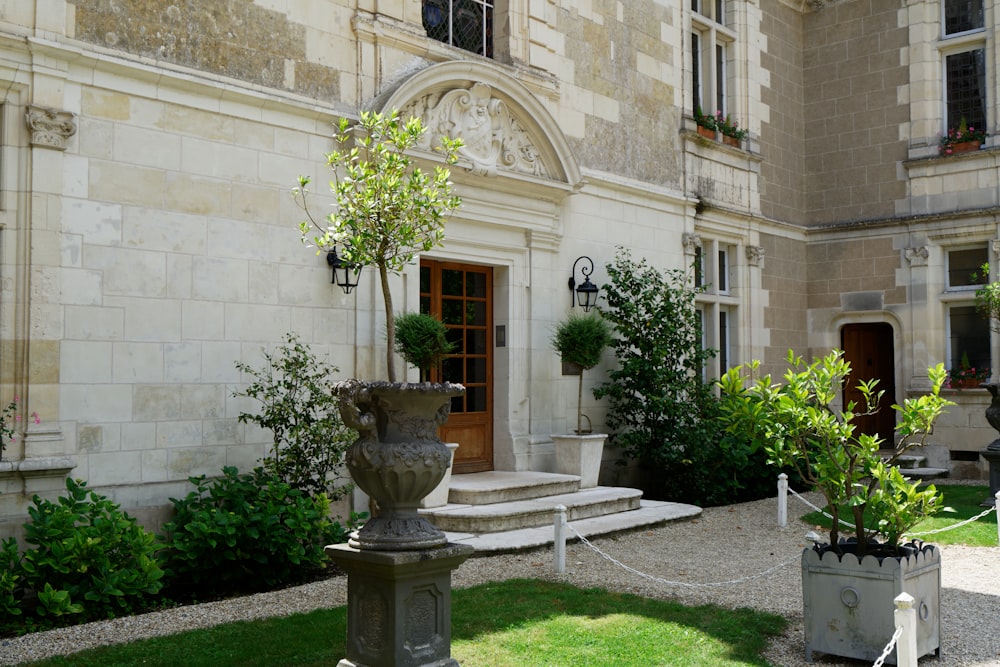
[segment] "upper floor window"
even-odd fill
[[[986,128],[986,77],[985,48],[976,48],[966,51],[945,55],[947,128],[958,128],[964,119],[968,127]]]
[[[947,320],[946,324],[948,343],[947,358],[952,371],[969,368],[986,369],[991,368],[991,340],[989,323],[971,300],[971,292],[989,281],[988,270],[984,274],[983,267],[988,261],[987,246],[947,250],[946,255],[946,290]]]
[[[737,69],[729,65],[735,51],[736,33],[726,26],[726,3],[722,0],[691,0],[691,64],[692,72],[693,112],[700,112],[706,115],[713,115],[717,112],[729,113],[729,98],[732,93],[731,73]]]
[[[944,0],[944,35],[951,35],[984,28],[984,21],[983,0]]]
[[[940,44],[943,60],[945,91],[945,131],[959,128],[963,120],[967,126],[982,129],[987,128],[987,66],[984,21],[983,0],[944,0],[942,21],[944,38]]]
[[[494,54],[494,0],[423,0],[423,25],[429,37],[464,50],[493,58]]]
[[[988,276],[983,275],[981,269],[988,260],[986,246],[974,248],[947,251],[947,289],[952,290],[960,290],[980,287],[988,281]]]

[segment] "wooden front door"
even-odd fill
[[[857,432],[880,436],[883,440],[882,448],[891,447],[893,443],[896,412],[890,406],[896,402],[895,387],[893,332],[891,325],[885,323],[845,325],[842,330],[842,347],[852,370],[845,386],[843,399],[845,406],[851,401],[856,401],[858,413],[864,411],[864,399],[856,388],[858,381],[879,379],[876,389],[884,391],[877,414],[856,417]]]
[[[448,331],[448,339],[454,346],[453,351],[431,375],[433,381],[445,381],[464,384],[466,395],[452,399],[450,419],[441,429],[440,436],[444,442],[455,442],[460,445],[455,455],[453,472],[458,474],[493,470],[493,415],[492,268],[483,266],[422,260],[420,270],[420,310],[442,320]]]

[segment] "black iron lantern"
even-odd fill
[[[574,306],[578,304],[587,312],[596,305],[599,291],[598,287],[590,281],[590,276],[593,272],[594,266],[593,262],[588,256],[581,256],[574,263],[571,275],[568,282],[568,285],[571,292],[571,305]],[[575,278],[577,267],[581,260],[585,260],[586,264],[580,267],[580,271],[584,281],[577,287]],[[575,290],[575,300],[572,298]]]
[[[327,255],[327,263],[332,269],[332,277],[331,282],[341,287],[345,294],[350,294],[353,289],[358,285],[361,271],[363,267],[362,265],[346,261],[339,257],[335,246]]]

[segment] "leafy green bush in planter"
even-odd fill
[[[261,465],[290,485],[313,496],[323,494],[335,501],[351,488],[337,475],[343,468],[345,451],[356,437],[356,433],[343,424],[331,386],[331,380],[339,369],[317,358],[308,346],[298,341],[296,335],[290,333],[275,353],[264,353],[266,365],[259,369],[238,362],[236,368],[254,378],[243,392],[235,392],[234,396],[247,396],[261,402],[261,411],[257,414],[241,413],[238,418],[241,423],[251,422],[272,431],[274,446],[271,454],[260,460]]]
[[[17,593],[34,592],[36,599],[35,612],[41,616],[60,616],[79,613],[86,618],[111,617],[131,613],[142,606],[161,589],[163,573],[155,558],[155,538],[110,500],[86,488],[86,482],[66,479],[67,493],[54,502],[35,496],[28,510],[30,521],[24,524],[26,542],[31,545],[17,563],[16,546],[12,540],[5,541],[0,563],[7,568],[0,585],[0,609],[6,608]]]
[[[583,433],[582,421],[582,405],[583,371],[591,369],[599,363],[605,350],[612,341],[611,326],[596,314],[580,316],[571,316],[559,322],[553,337],[553,346],[560,355],[563,362],[576,365],[580,368],[578,383],[576,434]]]
[[[224,467],[222,477],[206,481],[205,476],[189,478],[197,489],[182,499],[171,499],[176,512],[174,519],[164,525],[165,535],[160,537],[166,548],[162,551],[171,589],[204,593],[225,593],[268,589],[305,579],[326,566],[324,547],[334,528],[328,517],[329,501],[324,494],[311,496],[281,480],[272,472],[259,467],[249,474],[240,474],[235,467]]]
[[[704,365],[716,352],[702,347],[702,327],[695,300],[701,289],[691,286],[690,276],[680,269],[661,272],[643,260],[635,262],[627,251],[620,248],[614,262],[606,266],[611,282],[601,287],[607,304],[599,308],[603,318],[613,325],[615,332],[613,346],[618,364],[609,374],[609,380],[594,390],[595,397],[609,399],[607,422],[612,432],[611,444],[621,449],[626,460],[636,460],[646,477],[642,484],[648,497],[706,505],[718,505],[755,495],[763,480],[770,476],[770,489],[774,490],[774,473],[749,439],[727,435],[719,422],[719,406],[712,385],[703,381]]]
[[[453,350],[454,345],[447,340],[447,328],[441,321],[428,314],[420,313],[406,313],[395,317],[395,350],[403,357],[406,362],[420,370],[421,381],[427,381],[431,370],[441,363],[442,358]]]

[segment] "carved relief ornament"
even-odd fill
[[[905,248],[905,255],[910,265],[915,267],[920,266],[927,266],[929,255],[929,249],[925,246]]]
[[[441,137],[461,138],[464,143],[458,154],[472,163],[471,172],[482,175],[494,175],[500,169],[522,173],[537,177],[548,178],[548,173],[531,138],[518,119],[514,117],[505,101],[493,96],[493,88],[483,83],[474,83],[467,88],[458,88],[443,92],[433,93],[416,100],[400,111],[402,117],[415,116],[423,119],[428,130],[422,138],[421,147],[428,150],[440,144]]]
[[[764,267],[765,253],[765,249],[761,246],[748,245],[745,249],[745,254],[748,261],[751,266],[760,267]]]
[[[68,139],[76,133],[75,115],[73,113],[40,106],[29,105],[26,110],[26,122],[31,132],[31,144],[35,146],[51,148],[58,150],[66,150]]]
[[[682,242],[684,249],[685,255],[694,256],[698,249],[702,248],[702,239],[696,234],[688,232],[685,232],[682,237]]]

